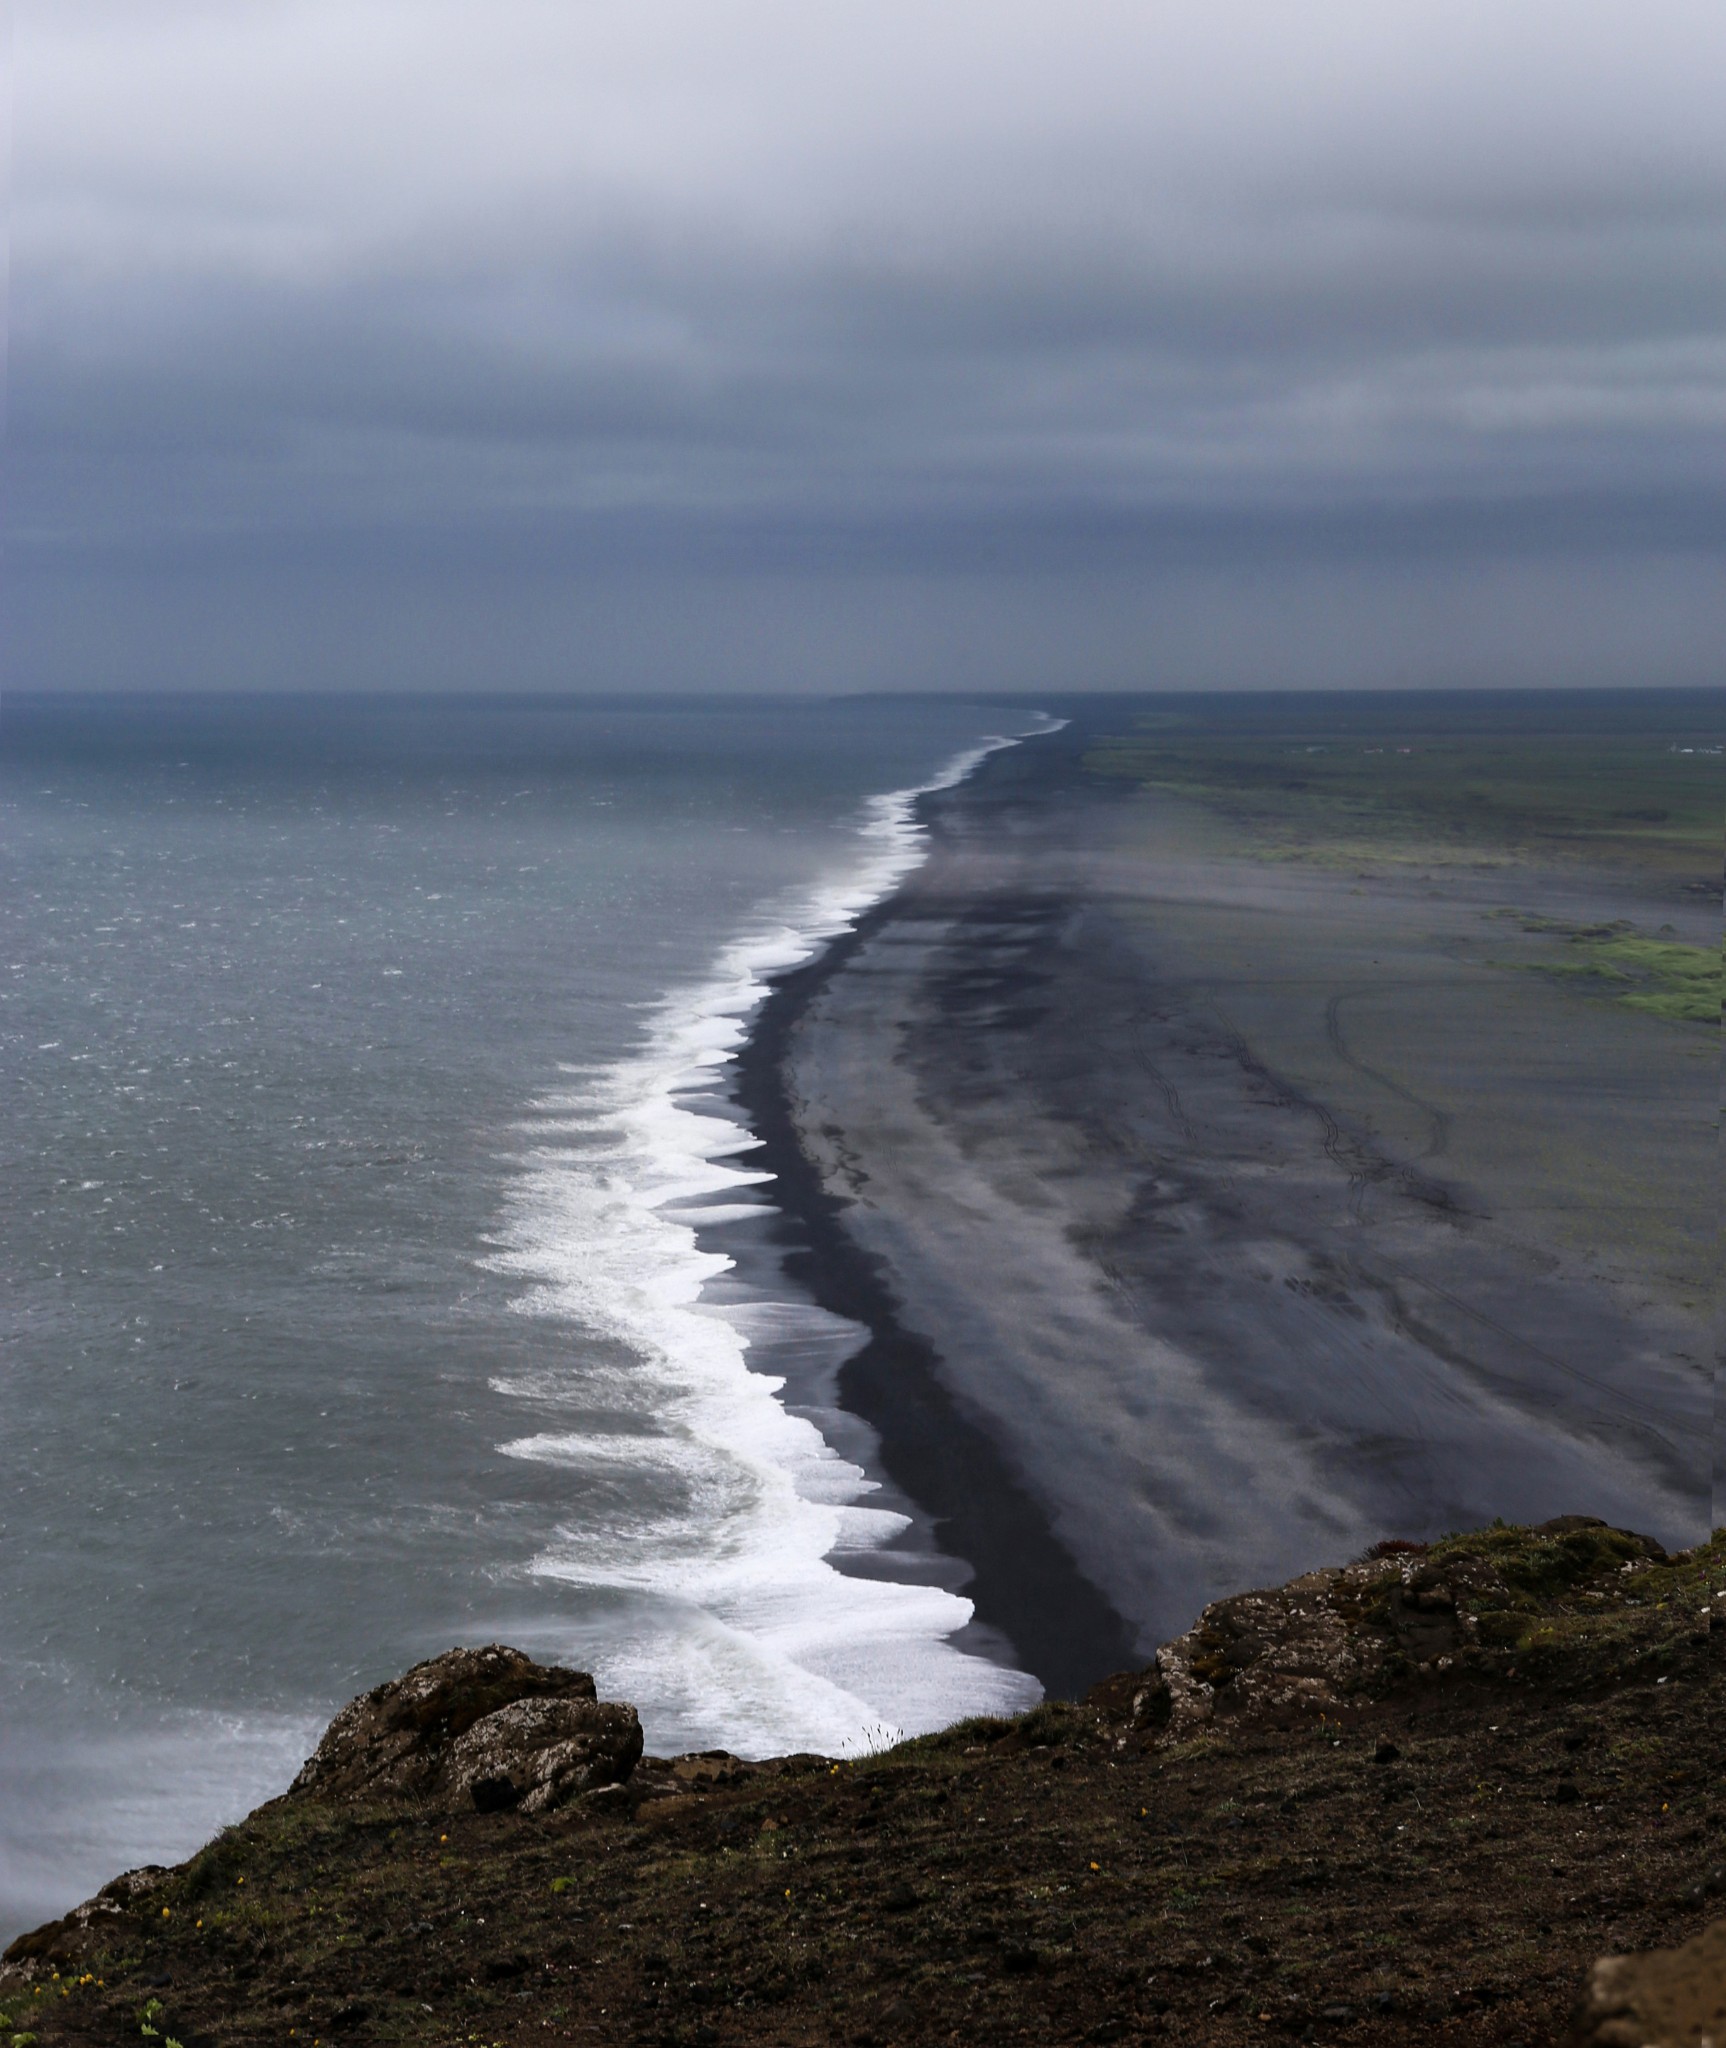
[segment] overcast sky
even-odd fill
[[[1721,681],[1726,631],[1726,7],[1693,0],[707,0],[15,0],[16,109],[8,457],[9,680],[26,686],[863,687]]]

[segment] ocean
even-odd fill
[[[0,1938],[64,1908],[131,1863],[174,1860],[287,1781],[338,1704],[451,1643],[500,1640],[585,1669],[641,1711],[651,1749],[855,1752],[965,1714],[1022,1708],[1037,1690],[971,1617],[958,1568],[869,1470],[869,1432],[835,1409],[833,1376],[860,1333],[812,1306],[785,1277],[770,1193],[727,1089],[727,1064],[769,977],[844,928],[921,858],[914,799],[1042,722],[1024,712],[949,702],[487,699],[21,698],[0,704],[0,1053],[7,1074],[0,1528]]]

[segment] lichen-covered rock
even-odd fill
[[[1369,1564],[1307,1574],[1277,1589],[1240,1595],[1208,1607],[1193,1628],[1158,1651],[1155,1669],[1167,1691],[1167,1730],[1177,1741],[1216,1718],[1279,1717],[1335,1708],[1370,1680],[1381,1667],[1386,1643],[1377,1631],[1362,1631],[1360,1609],[1389,1595],[1400,1574],[1397,1563],[1376,1560]]]
[[[1726,1922],[1717,1922],[1679,1948],[1600,1958],[1591,1970],[1573,2031],[1574,2048],[1726,2048]]]
[[[480,1719],[449,1747],[439,1777],[439,1788],[489,1811],[517,1805],[528,1813],[546,1812],[581,1794],[626,1782],[640,1757],[644,1738],[633,1707],[575,1699],[540,1697],[519,1700]]]
[[[1161,1648],[1132,1701],[1131,1725],[1182,1741],[1210,1723],[1247,1719],[1285,1722],[1306,1713],[1332,1714],[1404,1682],[1461,1672],[1512,1679],[1539,1674],[1550,1682],[1611,1676],[1645,1656],[1662,1654],[1676,1630],[1695,1628],[1695,1617],[1667,1616],[1658,1601],[1643,1608],[1625,1582],[1666,1559],[1658,1543],[1589,1517],[1569,1515],[1531,1529],[1496,1528],[1432,1544],[1390,1543],[1357,1564],[1307,1573],[1278,1588],[1237,1595],[1209,1606],[1190,1630]]]
[[[585,1791],[627,1779],[642,1751],[641,1727],[632,1707],[598,1703],[592,1678],[586,1673],[540,1664],[509,1647],[451,1650],[353,1701],[338,1714],[290,1788],[290,1796],[341,1798],[404,1796],[469,1800],[484,1811],[516,1806],[541,1813]]]

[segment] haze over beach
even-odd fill
[[[15,11],[5,678],[0,693],[0,1054],[7,1072],[0,1423],[0,1935],[62,1912],[126,1864],[173,1861],[287,1783],[341,1702],[456,1644],[511,1643],[634,1704],[651,1751],[848,1757],[1138,1670],[1223,1595],[1478,1524],[1588,1514],[1687,1549],[1720,1520],[1717,1213],[1726,531],[1726,173],[1719,9],[1584,5],[760,6],[21,0]]]

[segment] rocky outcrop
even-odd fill
[[[1574,2048],[1726,2048],[1726,1922],[1717,1922],[1678,1948],[1600,1958],[1591,1969],[1573,2034]]]
[[[1565,1661],[1586,1646],[1576,1676],[1594,1676],[1609,1659],[1600,1655],[1600,1602],[1624,1603],[1629,1578],[1666,1558],[1659,1544],[1590,1517],[1570,1515],[1530,1529],[1493,1529],[1435,1544],[1387,1543],[1365,1561],[1305,1574],[1278,1588],[1236,1595],[1208,1607],[1190,1630],[1159,1650],[1131,1703],[1134,1726],[1184,1739],[1211,1723],[1246,1719],[1287,1723],[1305,1714],[1337,1715],[1404,1682],[1462,1674],[1563,1678]],[[1623,1628],[1621,1654],[1632,1660],[1668,1630]]]
[[[290,1788],[290,1797],[337,1799],[413,1797],[470,1803],[481,1811],[547,1812],[577,1796],[627,1781],[642,1753],[642,1731],[633,1707],[599,1702],[589,1674],[536,1663],[516,1649],[493,1646],[449,1651],[353,1701],[338,1714]]]
[[[450,1746],[437,1787],[459,1797],[465,1794],[480,1811],[496,1811],[518,1805],[527,1813],[546,1812],[580,1795],[625,1783],[642,1754],[643,1734],[633,1706],[551,1698],[519,1699],[480,1720]]]
[[[1633,1533],[1574,1519],[1382,1547],[1373,1557],[1214,1605],[1154,1666],[1012,1718],[979,1717],[875,1755],[745,1761],[718,1751],[632,1763],[641,1738],[629,1709],[600,1704],[590,1680],[502,1648],[450,1652],[344,1709],[290,1796],[270,1801],[173,1870],[139,1869],[0,1956],[0,2045],[26,2031],[47,2048],[96,2048],[153,2030],[166,2043],[439,2043],[458,2014],[475,2039],[565,2035],[574,2004],[594,2042],[938,2044],[1031,2035],[1071,2042],[1344,2040],[1353,2048],[1574,2039],[1575,2048],[1726,2048],[1721,1931],[1664,1956],[1723,1909],[1719,1758],[1726,1753],[1726,1533],[1674,1557]]]

